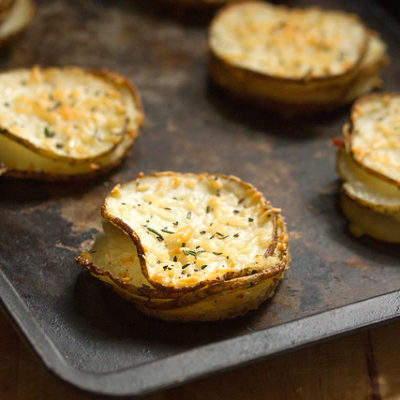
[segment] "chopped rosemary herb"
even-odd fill
[[[237,238],[238,236],[239,238],[239,233],[235,233],[237,234],[232,235]]]
[[[171,210],[171,208],[169,207],[164,207],[165,210]]]
[[[208,265],[203,265],[202,264],[201,269],[203,269],[207,268]]]
[[[60,143],[58,143],[55,145],[57,146],[55,147],[60,149],[64,147],[64,144]]]
[[[51,138],[55,136],[55,133],[53,132],[46,126],[44,129],[44,135],[49,138]],[[57,146],[58,148],[58,143]]]
[[[219,236],[219,239],[223,240],[227,238],[228,237],[230,236],[228,235],[223,235],[222,233],[218,232],[215,233]]]
[[[209,239],[211,240],[212,239],[216,236],[215,235],[211,235]]]
[[[181,246],[181,247],[185,247],[186,245],[186,243],[184,241]]]
[[[179,223],[180,222],[177,221],[173,222],[173,225],[177,226]]]
[[[161,229],[162,232],[169,234],[174,234],[175,232],[170,231],[166,228]]]
[[[177,256],[175,255],[173,259],[174,262],[177,262]]]
[[[206,208],[206,213],[209,213],[211,211],[211,207],[208,205]]]
[[[147,230],[155,234],[157,239],[160,241],[164,240],[163,236],[158,232],[152,228],[148,227],[147,226]]]
[[[217,255],[222,255],[222,252],[213,252],[213,254],[219,256]]]
[[[248,218],[248,219],[249,222],[253,222],[255,220],[252,218]]]
[[[188,263],[182,266],[182,270],[186,269],[190,264],[191,263]]]
[[[195,251],[193,250],[185,250],[183,251],[185,255],[191,255],[195,257],[196,259],[198,255],[206,251],[204,250]]]
[[[246,198],[241,198],[238,202],[238,204],[241,204],[245,199]]]
[[[192,215],[191,211],[189,211],[186,216],[186,218],[190,220],[191,219],[191,215]]]
[[[199,232],[201,233],[199,234],[205,234],[207,232],[203,230]]]
[[[240,211],[236,209],[232,211],[236,214],[240,213]]]

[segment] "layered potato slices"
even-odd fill
[[[14,70],[0,74],[0,90],[2,97],[0,104],[0,165],[4,174],[8,176],[49,180],[63,180],[73,177],[86,178],[107,171],[118,164],[134,143],[143,121],[143,111],[138,93],[128,80],[112,72],[84,70],[76,67],[46,68],[34,67],[30,69]]]
[[[6,44],[29,26],[33,19],[35,11],[35,3],[31,0],[0,0],[0,47]]]
[[[344,213],[349,220],[351,231],[356,235],[365,234],[377,239],[390,242],[400,243],[400,94],[390,93],[383,93],[364,96],[354,104],[351,113],[351,123],[344,126],[344,143],[339,147],[337,162],[337,171],[343,182],[341,194],[341,204]]]
[[[234,96],[263,107],[285,114],[310,113],[332,109],[352,101],[380,84],[380,71],[387,62],[386,47],[377,33],[368,30],[357,16],[339,11],[330,11],[317,8],[300,9],[278,6],[258,1],[251,1],[226,6],[217,15],[212,22],[209,32],[209,42],[210,56],[209,75],[216,84]]]
[[[115,187],[105,200],[102,210],[104,233],[96,237],[92,249],[77,258],[78,262],[97,278],[111,285],[116,292],[133,303],[142,312],[160,319],[175,321],[209,321],[236,317],[256,308],[272,295],[290,261],[286,226],[279,209],[274,209],[257,189],[233,176],[164,172],[146,176],[142,174],[134,181]]]

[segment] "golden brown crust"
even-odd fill
[[[121,164],[122,160],[129,152],[134,143],[139,136],[140,130],[144,122],[144,113],[141,98],[139,92],[131,81],[123,76],[105,69],[85,69],[73,66],[68,68],[75,68],[78,70],[87,72],[97,76],[119,87],[126,87],[130,92],[135,102],[138,113],[137,121],[138,125],[137,130],[128,129],[124,134],[129,136],[133,139],[120,158],[114,162],[99,168],[93,170],[89,172],[74,174],[72,175],[30,171],[28,170],[24,171],[6,167],[3,175],[8,177],[39,180],[42,181],[52,181],[50,182],[91,179],[99,175],[104,174]],[[23,140],[19,140],[3,129],[0,129],[0,134],[3,134],[27,148],[31,149],[31,145]],[[97,156],[93,161],[96,161]]]

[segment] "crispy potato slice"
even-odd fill
[[[357,164],[349,153],[344,149],[340,149],[338,153],[337,166],[337,171],[340,177],[344,182],[343,189],[352,199],[356,199],[361,204],[382,213],[393,213],[400,212],[400,188],[371,174]]]
[[[17,0],[10,2],[5,1],[4,7],[1,15],[2,21],[0,25],[0,46],[3,46],[28,27],[32,21],[34,16],[35,10],[35,3],[31,0]]]
[[[234,177],[215,175],[176,174],[167,172],[148,176],[140,176],[137,180],[122,186],[117,186],[107,198],[103,207],[104,227],[105,234],[97,237],[91,250],[77,258],[78,262],[98,278],[112,286],[119,294],[133,302],[143,312],[162,319],[183,321],[196,320],[210,320],[233,317],[255,308],[272,294],[285,269],[289,266],[288,238],[284,221],[255,188]]]
[[[356,16],[342,12],[323,10],[317,8],[301,9],[292,9],[256,1],[230,5],[222,9],[212,22],[209,34],[210,61],[209,75],[216,84],[234,96],[255,104],[286,114],[308,113],[332,109],[352,100],[378,84],[377,77],[386,60],[385,45],[375,33],[368,31]]]
[[[351,131],[348,137],[349,145],[350,150],[355,161],[361,167],[381,178],[400,187],[400,94],[390,93],[382,93],[365,96],[356,102],[353,106],[351,114]]]
[[[361,236],[365,234],[379,240],[394,243],[400,243],[400,212],[389,214],[384,214],[360,204],[358,200],[353,198],[346,192],[342,190],[341,199],[341,206],[344,213],[350,222],[350,231],[356,236]]]
[[[122,77],[107,71],[88,71],[84,74],[89,74],[95,79],[99,79],[113,89],[113,93],[118,93],[125,110],[124,115],[124,130],[117,143],[112,145],[112,149],[92,159],[71,161],[62,157],[48,157],[46,152],[38,152],[23,141],[17,141],[12,135],[0,133],[0,161],[6,168],[5,174],[10,176],[52,180],[63,180],[72,177],[88,178],[102,173],[119,164],[137,138],[139,130],[143,122],[143,112],[141,102],[137,91],[129,81]],[[44,140],[55,140],[55,136]]]

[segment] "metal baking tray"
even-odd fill
[[[122,167],[90,183],[55,184],[6,179],[0,179],[0,290],[2,305],[45,365],[60,378],[82,389],[100,394],[119,396],[149,393],[354,330],[393,319],[400,315],[400,247],[350,235],[338,205],[338,183],[334,169],[335,151],[330,140],[339,134],[350,110],[346,107],[332,114],[307,119],[285,120],[228,100],[207,82],[206,27],[200,24],[189,24],[146,1],[57,1],[39,1],[38,13],[33,26],[0,57],[1,69],[33,65],[80,65],[90,67],[106,67],[126,75],[136,83],[142,95],[146,113],[146,123],[141,137]],[[290,229],[292,263],[275,296],[258,310],[238,319],[223,322],[182,324],[161,322],[142,315],[79,267],[73,260],[82,247],[100,227],[100,205],[107,192],[117,183],[133,179],[139,171],[150,172],[155,170],[204,171],[234,174],[256,185],[275,206],[282,208]],[[400,90],[400,25],[373,1],[318,1],[322,6],[358,12],[370,27],[380,32],[389,46],[392,62],[384,74],[386,89]],[[309,0],[291,4],[310,5]]]

